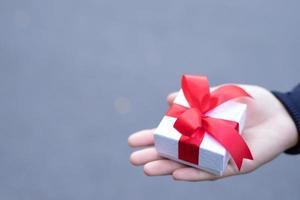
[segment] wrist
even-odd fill
[[[285,151],[294,147],[297,145],[299,138],[296,126],[293,120],[284,107],[284,113],[282,113],[281,119],[281,123],[285,124],[284,127],[286,138],[286,144]]]
[[[278,94],[273,92],[276,98],[274,99],[277,101],[278,107],[278,115],[275,117],[277,118],[276,122],[282,129],[281,134],[284,134],[285,139],[286,143],[285,144],[284,151],[287,151],[287,153],[294,153],[290,150],[295,151],[294,147],[298,144],[299,140],[299,135],[297,129],[297,127],[291,115],[288,111],[285,104],[282,102],[280,98],[278,98]]]

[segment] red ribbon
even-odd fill
[[[190,106],[190,108],[177,104],[173,103],[165,115],[177,118],[177,119],[173,127],[182,134],[178,144],[178,155],[179,159],[198,165],[199,151],[199,147],[203,139],[205,132],[209,134],[223,146],[230,154],[238,168],[240,170],[244,158],[253,160],[252,155],[247,145],[238,132],[239,127],[237,122],[209,117],[204,114],[227,101],[239,97],[251,97],[248,93],[238,86],[230,85],[225,85],[218,88],[210,93],[208,81],[206,77],[202,76],[183,75],[182,78],[181,85],[184,95]]]

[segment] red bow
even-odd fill
[[[250,150],[238,131],[238,122],[214,118],[205,115],[208,111],[229,100],[239,97],[252,97],[240,87],[232,85],[228,85],[222,86],[210,93],[208,81],[206,77],[202,76],[183,75],[181,83],[184,95],[190,106],[190,108],[174,103],[167,112],[166,115],[177,118],[173,128],[179,131],[182,135],[179,141],[178,155],[179,159],[198,165],[199,147],[203,139],[205,132],[209,134],[223,146],[230,154],[240,171],[240,169],[244,158],[253,160]]]

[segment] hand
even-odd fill
[[[213,180],[229,176],[248,173],[256,169],[262,165],[270,161],[287,149],[295,145],[298,139],[296,127],[290,116],[282,105],[272,93],[262,87],[247,85],[238,85],[247,91],[254,99],[250,99],[242,98],[239,102],[247,103],[248,105],[246,124],[242,135],[251,150],[254,160],[248,160],[244,159],[242,167],[240,171],[237,170],[235,165],[231,160],[229,163],[225,171],[223,176],[216,176],[198,169],[193,168],[165,158],[161,157],[155,149],[153,135],[154,129],[148,130],[143,130],[133,134],[128,138],[128,142],[131,147],[142,147],[143,149],[133,152],[130,157],[130,160],[133,165],[144,165],[144,171],[146,175],[153,176],[171,175],[176,180],[194,181]],[[178,93],[172,93],[167,98],[168,103],[171,104]]]

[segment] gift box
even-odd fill
[[[182,78],[182,88],[179,92],[172,105],[163,118],[154,133],[155,146],[160,155],[187,165],[207,171],[216,175],[222,175],[226,168],[231,156],[239,169],[240,169],[244,158],[253,159],[249,148],[240,135],[244,127],[246,116],[247,105],[235,101],[236,98],[243,97],[251,97],[242,89],[233,85],[222,86],[214,91],[210,91],[207,77],[199,76],[184,75]]]

